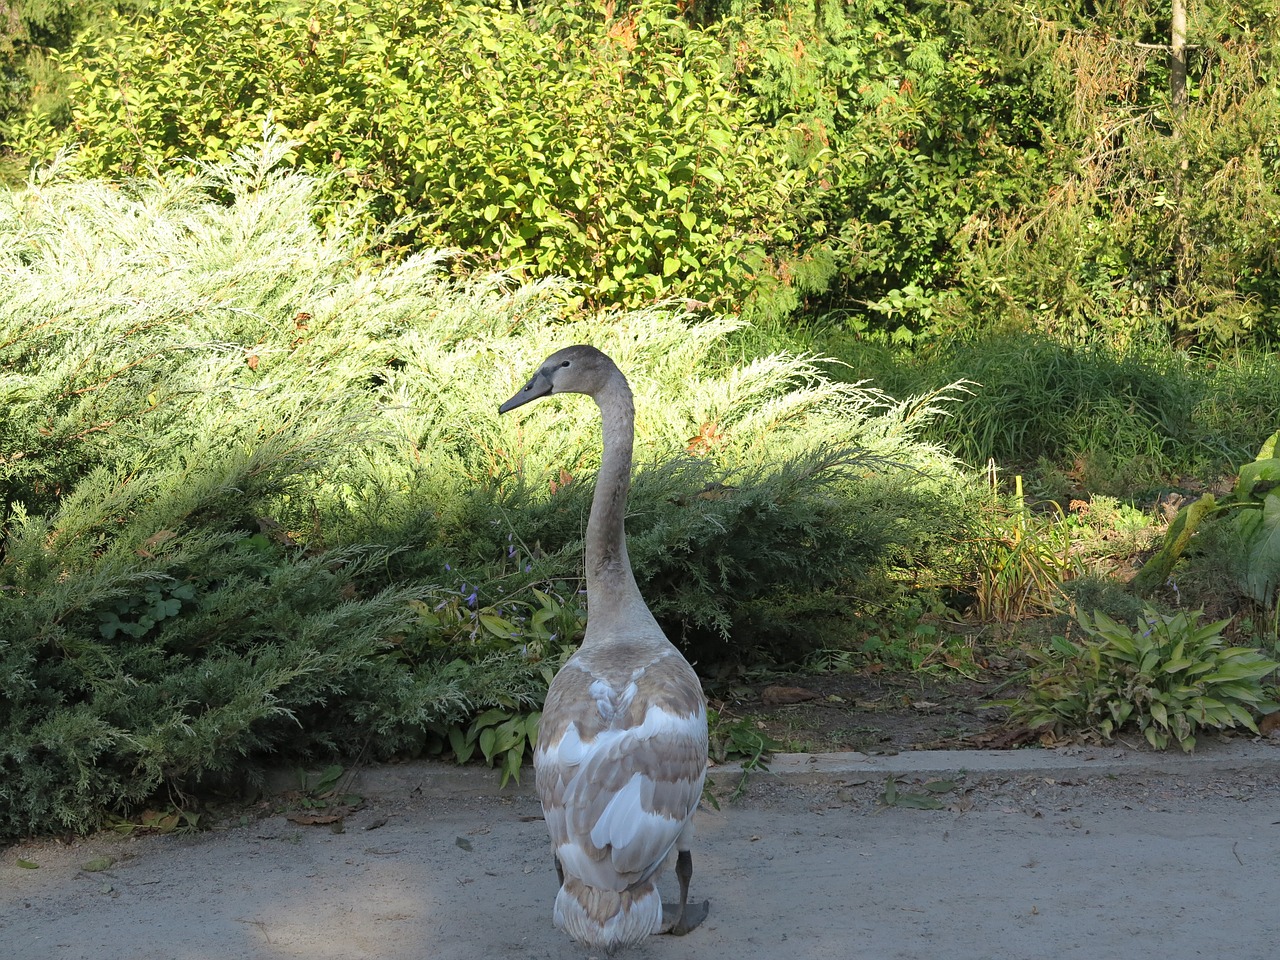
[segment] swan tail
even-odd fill
[[[610,953],[618,947],[638,944],[661,929],[663,915],[661,898],[652,879],[623,891],[606,890],[590,887],[573,877],[567,877],[556,898],[553,917],[556,925],[574,939],[590,947],[604,949]]]

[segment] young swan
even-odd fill
[[[552,681],[544,706],[534,758],[536,785],[553,845],[560,886],[553,912],[554,923],[577,941],[612,953],[618,947],[637,944],[653,933],[686,934],[706,918],[710,903],[688,904],[694,811],[699,803],[706,771],[708,738],[705,700],[698,677],[679,651],[668,641],[639,593],[627,553],[624,525],[633,447],[634,411],[630,386],[613,361],[595,347],[580,345],[561,349],[546,360],[525,387],[498,409],[501,414],[550,393],[581,393],[593,397],[601,410],[604,449],[586,532],[587,627],[582,645]],[[663,905],[656,888],[657,876],[674,848],[680,903]]]

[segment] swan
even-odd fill
[[[653,933],[687,934],[707,917],[710,902],[688,903],[693,816],[701,797],[707,764],[708,732],[705,697],[694,669],[664,634],[639,592],[627,552],[624,527],[634,439],[634,405],[627,379],[608,356],[592,346],[576,344],[553,353],[522,389],[498,408],[501,414],[548,394],[583,393],[595,399],[602,417],[603,454],[586,530],[585,553],[588,618],[583,642],[550,683],[540,722],[534,757],[536,787],[554,850],[559,887],[553,910],[554,924],[580,943],[609,951],[640,943]],[[663,905],[655,883],[673,849],[680,902]]]

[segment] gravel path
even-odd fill
[[[1215,766],[1100,772],[1086,761],[1045,772],[974,770],[972,754],[956,760],[965,772],[903,771],[893,774],[851,771],[821,777],[752,775],[742,798],[729,803],[729,778],[719,780],[720,808],[700,811],[693,890],[712,904],[709,920],[688,938],[658,938],[625,954],[638,960],[872,958],[876,960],[1118,960],[1122,958],[1273,960],[1280,952],[1280,747],[1270,747],[1258,760]],[[555,881],[540,811],[527,786],[498,796],[489,778],[449,782],[449,772],[423,765],[365,790],[364,804],[336,825],[300,825],[265,807],[245,812],[214,830],[188,837],[100,835],[70,844],[47,841],[8,848],[0,864],[0,955],[9,960],[402,960],[587,957],[549,922]]]

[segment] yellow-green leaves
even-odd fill
[[[432,4],[408,18],[399,0],[371,0],[362,6],[257,0],[211,7],[202,0],[173,0],[122,24],[108,41],[88,35],[61,60],[77,76],[71,91],[72,123],[62,136],[36,123],[24,128],[19,148],[47,161],[69,140],[78,146],[76,163],[89,174],[134,175],[175,156],[219,162],[260,137],[267,121],[296,143],[290,162],[310,173],[334,172],[316,214],[327,216],[338,203],[373,225],[394,223],[397,244],[468,249],[530,277],[568,276],[590,304],[637,306],[659,297],[685,297],[736,313],[760,286],[772,284],[771,259],[793,257],[795,194],[815,173],[789,160],[785,132],[753,127],[753,99],[743,77],[726,68],[734,56],[731,41],[713,28],[694,27],[662,5],[641,5],[623,19],[592,7],[546,5],[532,13],[472,0]]]

